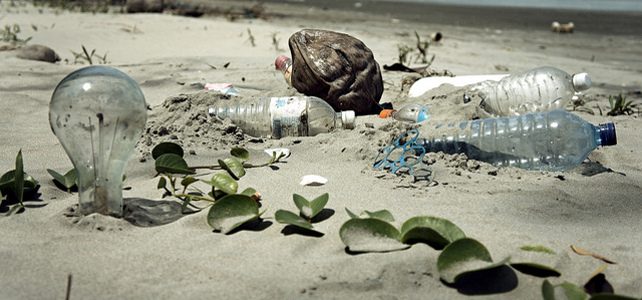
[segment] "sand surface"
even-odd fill
[[[15,51],[0,51],[0,171],[13,170],[15,154],[22,148],[26,172],[39,180],[44,206],[0,219],[1,299],[64,299],[69,275],[73,276],[70,299],[312,299],[461,299],[469,296],[440,282],[436,263],[439,252],[421,243],[405,251],[348,255],[338,230],[348,218],[345,208],[355,211],[389,209],[399,224],[412,216],[429,215],[450,219],[468,235],[486,245],[495,260],[516,254],[523,245],[543,245],[556,251],[552,264],[563,274],[554,283],[568,281],[582,286],[603,263],[590,257],[577,255],[569,249],[573,244],[617,261],[603,272],[618,294],[642,297],[642,220],[642,120],[638,114],[608,117],[608,96],[622,93],[639,104],[642,81],[641,36],[635,29],[608,35],[601,30],[584,31],[581,22],[574,34],[561,35],[548,31],[551,20],[530,28],[489,21],[487,26],[396,17],[394,11],[372,15],[366,9],[324,9],[314,5],[266,4],[267,19],[239,19],[231,21],[220,15],[195,18],[158,14],[95,14],[26,6],[13,7],[0,1],[0,25],[19,23],[22,37],[33,37],[29,43],[52,47],[63,60],[55,64],[18,59]],[[432,70],[460,75],[517,72],[548,64],[572,73],[589,72],[595,85],[584,96],[594,113],[574,112],[591,123],[615,122],[619,145],[595,150],[581,167],[565,172],[544,172],[495,167],[454,155],[429,154],[434,183],[415,182],[408,176],[396,176],[371,168],[378,150],[409,125],[372,116],[358,116],[356,128],[317,136],[276,140],[256,139],[244,135],[228,122],[215,122],[205,117],[208,105],[222,99],[218,94],[201,92],[203,83],[230,82],[239,90],[241,100],[263,96],[296,95],[296,91],[289,88],[272,64],[277,54],[288,54],[287,38],[301,28],[321,28],[349,33],[365,42],[381,66],[397,62],[398,44],[415,44],[415,30],[425,39],[438,30],[445,38],[428,49],[435,57]],[[147,153],[153,144],[171,139],[193,152],[185,157],[191,165],[207,164],[226,156],[232,146],[248,147],[259,161],[263,148],[288,147],[293,155],[275,168],[249,169],[239,186],[256,188],[263,195],[264,222],[261,228],[225,235],[212,231],[206,221],[206,210],[159,227],[138,227],[124,220],[94,214],[80,219],[64,216],[69,207],[78,202],[78,196],[57,189],[45,169],[65,171],[73,167],[48,124],[48,105],[55,86],[65,75],[85,65],[74,62],[72,51],[81,52],[81,45],[107,57],[108,64],[125,72],[139,83],[149,106],[148,129],[126,169],[125,196],[161,200],[152,160]],[[432,122],[451,121],[478,116],[476,107],[460,103],[459,91],[445,86],[414,99],[407,97],[401,83],[407,73],[383,72],[385,92],[381,100],[399,106],[412,101],[430,105]],[[327,192],[331,195],[327,207],[335,211],[331,218],[315,225],[326,234],[322,237],[283,233],[284,226],[272,218],[277,209],[295,210],[292,193],[312,198]],[[518,285],[503,293],[481,296],[491,299],[540,299],[542,279],[517,273]],[[329,179],[327,185],[312,187],[298,185],[302,175],[317,174]],[[215,1],[212,5],[243,7],[251,2]],[[616,16],[600,15],[602,24],[618,24]],[[201,123],[188,122],[191,115],[206,121]],[[153,133],[164,125],[169,134]]]

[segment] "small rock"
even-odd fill
[[[238,127],[236,125],[232,124],[228,124],[224,130],[224,132],[230,134],[235,132],[236,131]]]
[[[31,60],[42,61],[53,63],[60,61],[60,57],[55,53],[55,51],[48,47],[42,45],[38,45],[34,44],[19,48],[17,51],[17,57],[23,59]]]
[[[473,160],[468,160],[467,162],[467,166],[466,166],[469,171],[476,170],[478,170],[480,168],[480,164],[479,161]]]
[[[158,129],[158,134],[159,136],[163,136],[169,134],[169,130],[166,127],[162,126]]]

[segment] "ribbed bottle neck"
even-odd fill
[[[607,123],[601,124],[595,127],[596,133],[596,141],[597,145],[602,146],[609,146],[617,144],[617,140],[616,131],[614,123],[611,122]]]
[[[335,128],[350,129],[354,129],[355,127],[355,118],[354,111],[343,111],[341,112],[335,112],[335,119],[334,117],[335,124]]]

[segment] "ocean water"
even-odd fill
[[[530,8],[551,8],[560,9],[583,10],[593,11],[636,12],[642,12],[642,0],[382,0],[389,2],[409,2],[424,3],[447,4],[481,6],[519,7]]]

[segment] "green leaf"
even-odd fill
[[[67,187],[65,184],[66,181],[64,175],[60,174],[55,171],[51,169],[46,169],[47,172],[52,176],[55,181],[64,186]]]
[[[310,203],[307,199],[302,196],[295,193],[294,195],[293,193],[293,200],[295,204],[303,216],[311,220],[312,210]]]
[[[519,248],[524,251],[534,252],[537,252],[549,254],[553,255],[556,253],[552,250],[544,246],[538,245],[526,245]]]
[[[183,187],[187,187],[193,183],[198,181],[199,180],[191,176],[187,176],[181,180],[181,184]]]
[[[542,290],[542,296],[544,300],[555,300],[555,294],[554,287],[548,280],[544,280],[541,290]]]
[[[291,225],[309,230],[314,230],[313,225],[309,222],[303,218],[296,214],[292,212],[284,210],[278,210],[275,214],[275,220],[282,224],[286,224]]]
[[[180,156],[172,153],[163,154],[158,157],[155,162],[155,168],[158,173],[183,174],[192,174],[195,172],[189,168],[186,161]]]
[[[164,177],[160,177],[159,181],[157,185],[157,189],[162,189],[166,188],[167,182],[166,178]]]
[[[14,191],[15,187],[15,169],[7,172],[0,176],[0,190],[4,193],[10,191]],[[36,189],[39,184],[34,178],[26,173],[24,173],[24,190],[28,191]]]
[[[219,165],[229,173],[234,179],[238,180],[246,174],[245,168],[243,166],[243,162],[240,160],[236,158],[232,157],[233,158],[227,158],[223,160],[218,160]]]
[[[152,151],[152,155],[153,159],[157,159],[164,154],[174,154],[179,156],[182,157],[184,156],[184,152],[183,148],[179,145],[175,143],[169,142],[162,142],[154,147]]]
[[[345,208],[346,213],[348,214],[351,219],[358,219],[359,217],[347,208]]]
[[[437,266],[441,279],[449,283],[455,283],[460,276],[467,273],[480,271],[494,268],[505,264],[507,259],[497,263],[493,263],[491,256],[485,246],[476,240],[469,238],[462,238],[448,244],[440,254],[437,261]]]
[[[210,208],[207,216],[208,224],[213,228],[221,233],[226,234],[243,224],[259,217],[258,204],[252,199],[249,196],[237,194],[228,195],[215,202]]]
[[[542,285],[542,295],[545,300],[583,300],[588,299],[589,295],[585,293],[583,289],[571,283],[567,282],[557,285],[553,285],[547,280],[545,280]]]
[[[361,218],[372,218],[381,220],[389,223],[394,222],[394,218],[392,214],[387,210],[381,210],[373,212],[368,211],[364,211],[359,215],[357,215],[351,211],[346,208],[345,209],[347,213],[352,219]]]
[[[370,218],[373,218],[382,220],[388,222],[394,222],[394,216],[387,210],[380,210],[378,211],[372,212],[368,211],[364,211],[363,214],[364,214]]]
[[[212,176],[211,180],[207,183],[211,185],[229,195],[236,194],[238,187],[238,183],[231,176],[226,173],[217,173]]]
[[[36,190],[39,185],[38,181],[37,181],[31,176],[26,173],[24,173],[25,177],[24,178],[24,190],[27,191]]]
[[[450,243],[460,239],[465,238],[464,232],[458,227],[450,221],[442,218],[427,216],[419,216],[411,218],[404,222],[401,228],[401,242],[411,244],[421,242],[425,243],[437,250],[441,250]]]
[[[341,226],[340,231],[340,237],[343,243],[347,246],[350,251],[357,252],[386,252],[406,249],[410,246],[404,244],[399,241],[399,231],[391,224],[381,220],[372,218],[365,219],[350,219]]]
[[[329,199],[329,193],[325,193],[311,201],[310,202],[311,214],[310,219],[314,218],[317,214],[323,210]]]
[[[240,194],[252,197],[253,196],[255,195],[257,191],[253,188],[247,188],[243,190]]]
[[[22,153],[20,149],[16,157],[15,166],[15,174],[14,178],[15,190],[18,202],[22,207],[23,200],[25,180],[25,175],[23,167],[23,162]]]
[[[65,175],[60,174],[55,171],[51,169],[46,169],[49,174],[54,178],[54,181],[66,188],[69,193],[73,187],[77,185],[77,172],[75,168],[70,169]]]
[[[5,173],[1,176],[0,177],[0,189],[4,191],[10,189],[8,190],[13,190],[14,186],[14,178],[15,170],[12,170]]]
[[[236,147],[231,149],[230,154],[235,157],[243,161],[245,161],[249,159],[249,151],[243,148]]]

